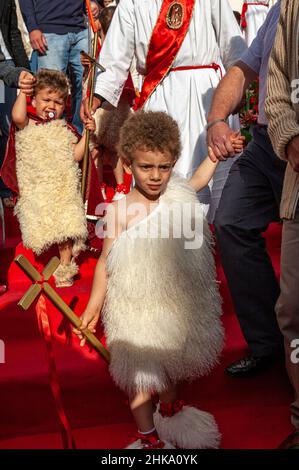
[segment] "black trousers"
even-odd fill
[[[256,126],[254,130],[253,139],[240,157],[232,167],[225,185],[215,219],[215,229],[223,266],[230,290],[237,316],[244,336],[253,355],[264,356],[279,353],[283,348],[283,340],[277,322],[274,308],[279,295],[279,287],[270,258],[266,250],[265,240],[262,234],[271,222],[279,219],[279,208],[286,164],[275,155],[266,129]]]

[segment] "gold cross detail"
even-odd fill
[[[70,321],[75,328],[79,328],[81,325],[81,320],[47,282],[59,265],[60,261],[57,257],[53,257],[46,266],[42,272],[42,275],[38,272],[25,256],[19,254],[14,261],[34,283],[30,287],[17,304],[24,310],[27,310],[40,293],[43,291],[60,312]],[[108,364],[110,361],[110,354],[108,351],[96,337],[96,336],[87,329],[82,332],[92,346],[102,357]]]

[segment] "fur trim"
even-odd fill
[[[114,243],[107,259],[108,287],[102,318],[104,323],[107,343],[111,353],[110,371],[116,383],[128,393],[149,392],[163,392],[172,383],[184,380],[191,380],[208,373],[218,361],[218,357],[223,345],[223,328],[220,320],[221,310],[221,300],[216,279],[215,265],[211,247],[211,234],[194,191],[185,181],[177,177],[172,177],[165,193],[161,196],[159,205],[150,215],[121,234]],[[186,202],[190,202],[190,207],[198,209],[190,218],[203,234],[202,246],[186,250],[184,232],[181,226]],[[174,232],[183,234],[176,237],[171,230],[168,238],[162,238],[170,215]],[[155,238],[150,234],[153,228],[162,236]]]
[[[211,414],[190,406],[183,406],[182,410],[170,417],[162,417],[159,411],[159,404],[154,416],[154,424],[161,439],[169,441],[175,446],[182,449],[212,449],[219,448],[221,437],[218,427],[214,418]]]
[[[58,244],[70,239],[74,241],[75,251],[81,248],[87,236],[87,228],[83,202],[80,192],[80,171],[77,163],[73,158],[73,144],[77,142],[74,134],[67,128],[64,120],[55,120],[46,124],[38,125],[30,123],[27,127],[16,133],[16,166],[18,182],[20,193],[15,212],[19,220],[22,234],[23,243],[25,247],[31,249],[38,255],[54,244]]]
[[[73,280],[73,278],[77,275],[79,271],[79,267],[78,266],[73,259],[69,264],[65,264],[61,263],[55,271],[53,275],[55,279],[56,287],[58,287],[62,285],[63,284],[68,283],[72,284]]]

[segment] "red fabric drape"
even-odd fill
[[[135,104],[135,110],[142,108],[145,103],[155,89],[163,79],[171,67],[176,57],[188,30],[192,16],[195,0],[180,0],[176,2],[172,0],[164,0],[160,12],[158,19],[153,31],[149,46],[146,62],[146,73],[139,99]],[[172,5],[176,3],[181,4],[183,9],[182,24],[178,29],[171,29],[167,24],[166,18]]]

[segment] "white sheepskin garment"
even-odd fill
[[[184,380],[191,380],[208,373],[216,363],[223,346],[223,328],[220,320],[221,312],[221,300],[219,294],[212,248],[211,234],[195,192],[183,179],[173,176],[155,209],[146,217],[123,232],[113,245],[107,259],[108,287],[103,313],[103,319],[107,341],[111,354],[110,371],[116,383],[128,393],[151,391],[162,392],[173,382]],[[183,218],[185,217],[203,238],[201,246],[187,249],[186,242],[192,238],[188,234],[184,235]],[[161,233],[157,238],[152,235],[157,232]]]
[[[80,192],[80,171],[77,163],[73,158],[73,144],[77,142],[77,138],[67,126],[65,120],[54,120],[48,123],[38,125],[30,122],[28,126],[16,133],[16,166],[19,189],[19,198],[16,205],[15,213],[19,219],[24,247],[31,249],[38,255],[52,245],[71,239],[75,241],[75,250],[79,252],[87,235],[86,221],[83,202]]]

